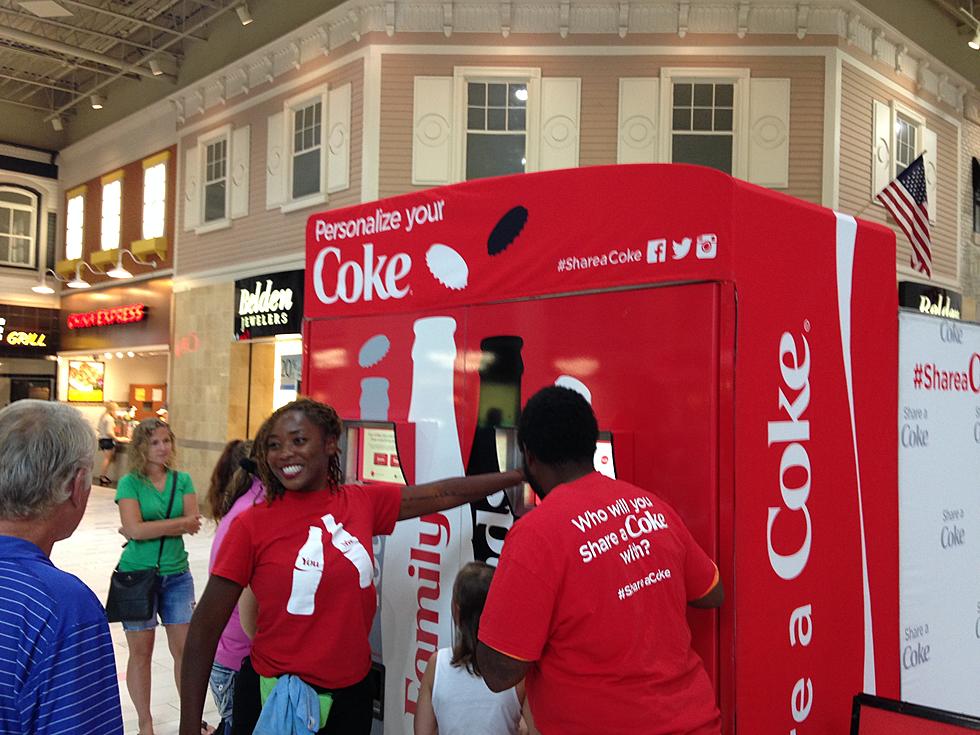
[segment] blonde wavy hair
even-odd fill
[[[141,421],[134,430],[129,449],[131,471],[146,478],[146,469],[149,463],[148,452],[151,438],[154,431],[160,428],[166,428],[171,440],[171,453],[164,466],[169,469],[174,468],[176,460],[176,443],[175,436],[169,424],[156,416]]]

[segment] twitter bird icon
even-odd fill
[[[675,260],[680,260],[687,256],[691,248],[692,240],[690,237],[685,237],[680,242],[674,241],[672,242],[673,258]]]

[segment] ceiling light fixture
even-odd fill
[[[157,59],[150,59],[148,63],[151,73],[155,76],[159,76],[163,74],[163,71]]]
[[[253,19],[246,3],[243,3],[235,8],[236,13],[243,27],[252,23]]]
[[[980,50],[980,26],[978,26],[974,35],[972,39],[968,42],[968,46],[972,49],[976,50]]]
[[[87,289],[91,287],[91,284],[84,280],[81,276],[81,270],[83,266],[93,273],[101,275],[101,270],[100,272],[84,261],[79,261],[76,266],[75,271],[75,277],[67,282],[67,287],[74,289]]]
[[[107,276],[114,279],[128,279],[133,278],[133,274],[123,266],[123,255],[128,254],[137,265],[149,266],[155,269],[157,266],[157,262],[142,260],[133,254],[131,250],[123,248],[119,248],[116,264],[112,269],[106,272]]]
[[[92,109],[99,110],[103,109],[105,101],[105,99],[102,95],[96,94],[92,94],[90,98],[91,105]]]
[[[63,131],[64,127],[63,122],[60,116],[56,116],[50,120],[54,131],[59,132]]]
[[[55,289],[49,286],[46,279],[48,273],[52,274],[57,280],[61,280],[57,273],[51,269],[47,269],[41,273],[41,278],[38,284],[37,284],[30,289],[37,294],[48,295],[55,293]]]

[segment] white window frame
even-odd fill
[[[284,136],[283,145],[284,166],[283,183],[284,191],[283,203],[279,209],[284,213],[295,211],[309,207],[324,204],[328,201],[327,188],[328,169],[327,165],[329,125],[328,86],[324,85],[286,99],[283,104],[284,123],[282,127]],[[319,148],[320,178],[320,186],[318,191],[295,199],[292,192],[295,131],[295,112],[317,103],[321,104],[321,131]]]
[[[927,127],[925,117],[919,113],[896,100],[891,100],[890,138],[891,148],[893,152],[891,164],[891,179],[895,178],[900,172],[898,158],[898,117],[900,116],[912,123],[915,129],[915,147],[913,160],[924,152],[924,131]]]
[[[101,184],[102,188],[101,207],[100,248],[103,251],[119,249],[121,240],[121,226],[123,195],[123,172],[119,170],[101,177]],[[112,205],[115,205],[115,212],[111,210]]]
[[[141,236],[143,240],[161,237],[166,237],[166,227],[167,213],[166,209],[168,178],[170,172],[169,165],[169,151],[148,158],[143,161],[143,174],[141,224]],[[148,173],[162,167],[163,173],[162,191],[159,200],[153,192],[154,198],[150,199],[151,193],[147,191]],[[158,207],[161,217],[161,221],[151,224],[159,227],[148,230],[148,209],[155,205]]]
[[[0,191],[7,191],[21,196],[25,196],[32,200],[33,205],[26,205],[10,202],[4,202],[0,203],[3,208],[19,211],[27,211],[31,217],[31,223],[29,239],[29,259],[27,263],[17,263],[6,261],[0,262],[0,267],[32,269],[37,268],[38,243],[40,226],[38,215],[40,204],[40,196],[35,192],[21,186],[4,184],[0,184]],[[13,233],[8,233],[4,236],[14,237]],[[23,236],[16,236],[22,239]]]
[[[73,190],[68,192],[66,200],[65,235],[65,259],[74,260],[82,258],[84,250],[85,206],[86,192],[83,186],[82,190]],[[75,208],[77,212],[77,217],[73,218],[72,201],[80,202]]]
[[[202,234],[230,227],[231,223],[230,212],[231,166],[232,155],[231,146],[231,125],[227,124],[199,137],[197,141],[199,164],[199,194],[197,204],[199,210],[198,225],[195,229],[195,234]],[[207,186],[207,147],[221,141],[225,141],[226,160],[225,177],[224,217],[210,221],[205,222],[205,206]]]
[[[454,67],[453,105],[454,109],[453,134],[453,181],[458,182],[465,181],[466,169],[467,117],[467,85],[471,82],[525,83],[527,87],[528,97],[526,108],[525,133],[526,146],[525,151],[525,172],[529,173],[539,171],[539,151],[541,88],[541,68],[525,67]]]
[[[733,109],[733,131],[732,176],[742,179],[748,179],[749,128],[750,124],[749,96],[750,70],[746,68],[670,67],[663,67],[660,71],[659,139],[658,144],[662,160],[667,163],[672,162],[673,108],[673,87],[675,83],[691,83],[734,84]]]

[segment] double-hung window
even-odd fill
[[[896,111],[895,120],[895,175],[901,172],[917,158],[920,145],[920,123],[910,116]]]
[[[142,239],[150,239],[163,237],[165,233],[166,208],[167,168],[168,156],[166,153],[144,160],[143,179],[142,234]]]
[[[748,171],[748,141],[743,132],[747,126],[747,103],[749,71],[741,69],[703,69],[665,68],[661,71],[661,150],[667,152],[667,162],[695,164],[711,167],[732,175],[745,178]]]
[[[117,171],[102,177],[101,233],[101,251],[118,249],[120,241],[122,197],[123,171]]]
[[[226,133],[217,138],[204,143],[204,153],[203,202],[202,219],[205,224],[217,222],[227,219],[228,167],[229,141]]]
[[[465,180],[517,173],[524,173],[527,168],[527,117],[528,85],[526,81],[500,81],[472,79],[466,83],[466,117]]]
[[[85,187],[68,192],[66,210],[65,259],[72,260],[81,258],[83,253],[83,244],[85,209]]]
[[[319,98],[307,104],[291,108],[292,126],[290,195],[291,200],[299,200],[322,192],[322,154],[323,103]]]
[[[38,198],[36,194],[20,187],[0,185],[0,265],[7,266],[34,267],[35,263]]]

